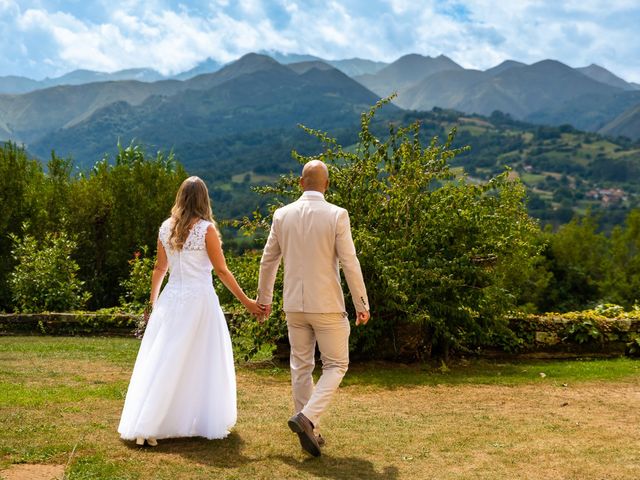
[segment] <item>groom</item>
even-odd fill
[[[290,365],[295,415],[289,419],[288,425],[292,431],[298,434],[302,448],[314,456],[321,456],[320,447],[325,441],[314,430],[348,368],[350,327],[346,312],[338,265],[341,264],[357,313],[356,325],[365,325],[370,317],[366,290],[351,234],[348,211],[326,201],[323,196],[329,185],[327,165],[317,159],[305,164],[300,181],[304,193],[298,200],[275,211],[270,233],[263,252],[260,269],[257,301],[266,307],[266,316],[270,313],[275,279],[281,258],[284,262],[284,305],[291,348]],[[321,353],[322,373],[314,389],[312,376],[316,342]]]

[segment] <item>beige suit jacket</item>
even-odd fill
[[[369,307],[365,285],[352,238],[348,211],[328,202],[317,192],[306,192],[298,200],[277,210],[274,214],[270,233],[261,260],[258,289],[258,303],[271,304],[275,279],[281,258],[284,264],[284,290],[283,307],[285,312],[326,313],[345,313],[345,304],[340,280],[339,265],[341,265],[357,311],[368,311]]]

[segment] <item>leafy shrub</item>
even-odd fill
[[[614,304],[607,303],[605,304],[600,304],[593,308],[593,312],[599,315],[603,316],[607,318],[617,318],[625,314],[625,310],[623,306],[618,305]]]
[[[14,246],[12,254],[16,262],[16,266],[10,276],[10,286],[14,303],[17,310],[24,312],[56,311],[61,312],[82,308],[90,298],[90,294],[83,291],[83,282],[77,279],[78,265],[70,256],[76,248],[76,242],[68,237],[65,232],[58,233],[47,233],[43,242],[39,244],[33,236],[27,234],[21,239],[15,235],[11,236]]]
[[[255,317],[248,313],[245,309],[216,277],[215,281],[216,291],[225,312],[231,314],[232,318],[230,329],[236,357],[246,360],[250,359],[260,352],[268,355],[272,353],[275,346],[281,339],[286,338],[287,330],[285,316],[282,310],[282,276],[280,272],[275,283],[271,316],[263,323],[259,323]],[[256,251],[249,251],[240,256],[226,254],[226,260],[229,268],[247,295],[251,297],[253,293],[257,292],[257,285],[261,253]]]
[[[636,337],[632,339],[629,343],[627,343],[625,350],[625,355],[629,356],[630,357],[640,357],[640,336],[636,336]]]
[[[602,341],[604,337],[603,333],[594,321],[590,320],[583,320],[583,321],[571,324],[566,330],[562,341],[568,340],[580,344],[594,343]]]
[[[134,253],[134,257],[129,260],[130,269],[129,276],[121,282],[121,286],[126,293],[120,298],[121,305],[130,311],[141,312],[144,308],[149,299],[151,291],[151,280],[154,267],[154,257],[149,256],[149,248],[144,246]]]

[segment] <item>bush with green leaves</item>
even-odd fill
[[[610,260],[608,274],[604,287],[605,294],[609,301],[622,305],[628,308],[640,302],[640,210],[636,209],[630,212],[625,221],[624,226],[615,227],[611,235]]]
[[[631,341],[626,344],[625,351],[625,355],[631,357],[640,358],[640,336],[635,336]]]
[[[128,261],[130,269],[128,277],[121,282],[121,286],[125,291],[124,295],[120,298],[120,303],[126,310],[141,313],[149,300],[151,291],[151,282],[155,261],[154,257],[149,255],[149,249],[146,245],[134,252],[133,258]]]
[[[282,275],[281,271],[276,280],[272,305],[273,313],[265,322],[261,323],[242,306],[228,289],[215,276],[215,288],[224,311],[231,315],[231,322],[230,329],[236,357],[245,360],[253,358],[260,352],[267,355],[271,353],[276,343],[287,335],[285,316],[282,310]],[[258,278],[261,254],[256,251],[247,251],[242,256],[226,254],[227,265],[246,294],[250,297],[254,296],[257,291]]]
[[[574,342],[580,344],[584,344],[602,342],[604,338],[603,332],[600,329],[595,321],[587,319],[572,324],[566,329],[565,334],[562,340]]]
[[[538,304],[540,311],[566,311],[579,310],[592,306],[603,299],[604,292],[602,286],[610,272],[610,253],[609,240],[603,233],[598,231],[598,223],[595,217],[588,213],[582,217],[577,217],[559,228],[557,232],[546,231],[547,245],[544,252],[547,270],[551,275]]]
[[[397,346],[396,337],[404,324],[419,325],[422,343],[415,355],[430,354],[432,347],[439,348],[446,358],[451,348],[468,349],[489,341],[498,332],[506,328],[505,313],[515,307],[523,290],[529,287],[540,248],[538,224],[527,215],[524,188],[518,180],[509,179],[508,171],[481,185],[450,169],[450,161],[463,150],[451,147],[455,131],[441,144],[436,137],[427,146],[421,145],[419,122],[403,128],[392,124],[387,138],[377,138],[368,128],[377,110],[389,99],[380,102],[362,117],[359,140],[355,147],[346,149],[326,133],[304,128],[307,132],[320,140],[325,148],[317,155],[305,156],[293,152],[300,165],[316,157],[328,165],[331,183],[326,200],[347,209],[350,214],[353,237],[361,264],[372,310],[372,320],[366,328],[353,329],[351,339],[355,354],[380,356]],[[260,189],[262,193],[276,196],[280,201],[272,205],[272,211],[284,202],[294,200],[300,193],[297,175],[290,175],[281,179],[276,185]],[[258,216],[245,224],[249,231],[268,227],[269,219]]]
[[[26,234],[21,238],[15,235],[11,236],[14,246],[12,253],[16,265],[10,276],[9,280],[13,301],[16,309],[27,313],[48,311],[61,312],[83,308],[91,295],[83,290],[83,282],[78,279],[77,274],[79,269],[78,264],[70,257],[76,248],[76,242],[65,234],[65,233],[47,233],[43,241],[39,243],[33,236]]]

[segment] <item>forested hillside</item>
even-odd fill
[[[453,165],[477,182],[482,182],[509,167],[512,177],[519,177],[527,188],[529,213],[554,227],[567,222],[575,215],[590,211],[597,215],[601,226],[607,231],[621,223],[630,210],[640,205],[640,188],[637,179],[640,174],[640,145],[623,138],[612,138],[593,133],[579,131],[569,126],[551,127],[534,125],[516,121],[505,115],[497,113],[489,117],[466,115],[459,112],[437,109],[430,112],[400,112],[377,119],[371,128],[379,134],[386,132],[390,121],[401,124],[419,121],[423,127],[420,133],[424,142],[435,136],[443,139],[455,128],[454,146],[471,146],[453,161]],[[282,173],[299,167],[289,154],[293,148],[306,155],[319,151],[321,145],[300,130],[268,130],[256,135],[235,135],[226,138],[213,155],[214,161],[204,160],[205,152],[217,146],[213,143],[206,146],[191,145],[185,150],[177,149],[176,154],[186,166],[209,181],[213,197],[222,213],[231,217],[250,213],[259,203],[261,198],[251,192],[250,186],[274,180]],[[358,130],[352,126],[329,130],[346,145],[356,142]]]

